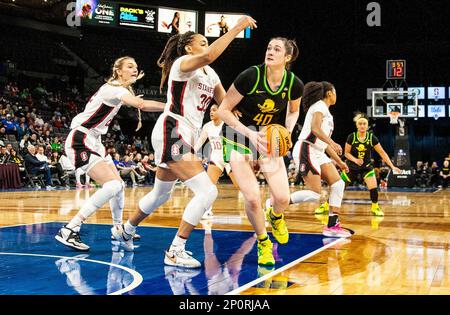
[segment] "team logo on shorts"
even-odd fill
[[[87,161],[89,157],[88,156],[87,152],[85,151],[84,151],[80,153],[80,156],[83,162]]]
[[[173,144],[171,148],[171,152],[172,156],[176,156],[180,155],[180,146],[177,144]]]
[[[305,172],[306,166],[303,162],[300,166],[300,172]]]

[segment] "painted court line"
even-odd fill
[[[346,239],[344,238],[340,238],[306,255],[301,257],[294,261],[288,264],[265,275],[238,288],[225,294],[226,295],[236,295],[254,286],[259,283],[268,279],[282,272],[303,261],[311,257],[332,246]]]
[[[131,284],[124,288],[115,292],[108,294],[111,295],[120,295],[125,293],[135,288],[141,284],[143,280],[143,278],[141,274],[129,268],[112,263],[105,262],[96,260],[75,257],[51,255],[37,254],[17,253],[1,252],[0,251],[0,255],[23,256],[43,257],[65,259],[80,260],[95,263],[107,265],[115,267],[123,270],[129,273],[133,276],[133,280]]]

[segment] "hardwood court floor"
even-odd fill
[[[370,214],[369,194],[365,191],[346,191],[341,219],[342,225],[355,231],[353,237],[329,248],[274,276],[268,282],[276,282],[282,285],[269,285],[265,288],[248,288],[240,294],[450,294],[450,264],[449,259],[450,227],[450,190],[431,193],[412,193],[380,192],[380,204],[386,215],[379,220]],[[75,214],[82,203],[94,190],[0,192],[0,226],[4,226],[53,221],[67,221]],[[213,229],[242,230],[252,230],[246,217],[242,197],[237,190],[230,185],[219,185],[219,196],[214,206],[215,215]],[[173,196],[167,203],[144,221],[143,225],[156,226],[177,226],[185,206],[191,195],[188,189],[183,186],[176,186]],[[326,216],[315,216],[313,211],[317,204],[307,203],[302,205],[290,206],[286,213],[288,227],[291,232],[321,233]],[[147,187],[126,188],[125,219],[133,211],[137,203],[151,188]],[[88,220],[88,223],[111,223],[111,217],[107,204]],[[263,202],[268,193],[268,189],[262,186]]]

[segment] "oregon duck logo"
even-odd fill
[[[258,106],[262,113],[274,113],[278,112],[278,109],[275,109],[275,104],[273,100],[271,99],[266,99],[263,104],[263,105],[258,104]]]
[[[366,151],[366,149],[364,145],[362,144],[360,144],[357,148],[357,149],[359,152]]]

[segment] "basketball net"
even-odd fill
[[[397,112],[393,111],[389,113],[390,119],[390,124],[398,124],[398,119],[400,115],[400,112]]]

